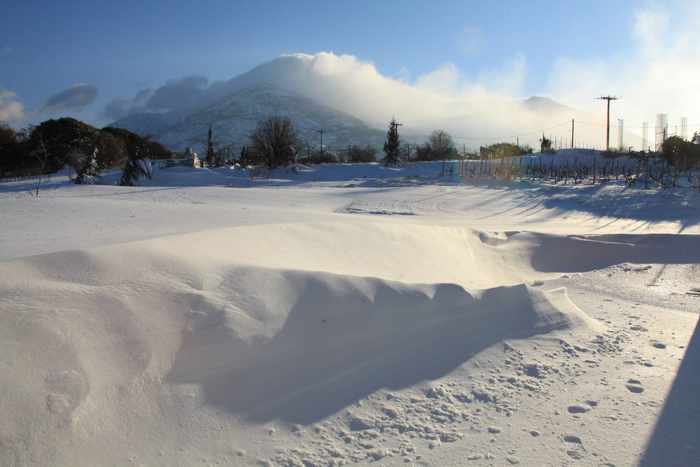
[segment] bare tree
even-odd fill
[[[50,156],[46,147],[42,134],[39,132],[39,147],[31,153],[37,162],[38,164],[38,173],[33,191],[35,198],[39,198],[40,190],[44,177],[49,178],[50,176],[47,172],[50,159]]]
[[[250,137],[252,151],[257,156],[258,160],[266,165],[270,169],[280,166],[285,166],[294,162],[299,141],[296,132],[290,119],[285,117],[271,117],[260,122]]]
[[[433,157],[433,158],[438,160],[451,158],[456,152],[452,138],[450,134],[443,130],[434,130],[429,138],[429,143]]]

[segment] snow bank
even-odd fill
[[[309,423],[330,415],[382,387],[401,388],[448,374],[482,349],[508,338],[523,338],[556,330],[599,326],[575,307],[561,290],[547,293],[517,285],[470,292],[460,284],[516,281],[528,262],[514,260],[527,252],[512,250],[507,240],[484,242],[484,236],[470,230],[416,226],[322,224],[238,228],[165,238],[89,250],[61,252],[0,262],[0,332],[4,361],[14,363],[0,372],[4,408],[0,431],[3,459],[19,464],[90,465],[104,463],[105,452],[115,456],[131,451],[149,459],[160,447],[176,456],[181,443],[201,447],[197,432],[216,427],[244,440],[246,421]],[[508,257],[516,267],[497,261]],[[298,270],[283,269],[282,264],[298,266]],[[460,276],[460,281],[433,280]]]
[[[194,304],[187,331],[167,378],[170,383],[202,385],[207,402],[258,421],[282,420],[306,424],[322,419],[380,388],[402,388],[447,374],[480,350],[508,338],[524,338],[537,334],[592,324],[560,291],[551,300],[549,294],[518,286],[489,289],[476,297],[455,284],[414,284],[313,272],[248,269],[237,269],[228,272],[217,293],[227,295],[227,290],[236,290],[233,301],[199,300]]]

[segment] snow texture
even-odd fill
[[[0,466],[173,465],[644,465],[700,465],[700,447],[698,289],[700,254],[698,196],[689,190],[643,191],[616,185],[567,187],[491,181],[465,185],[438,176],[440,164],[417,164],[396,169],[360,164],[302,168],[256,176],[238,169],[160,168],[138,188],[113,186],[118,174],[104,176],[100,185],[72,185],[66,176],[53,176],[38,199],[27,193],[31,180],[0,184],[0,368]]]

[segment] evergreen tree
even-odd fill
[[[552,143],[551,139],[546,138],[543,133],[541,140],[540,138],[541,150],[542,153],[547,153],[554,152],[552,148]]]
[[[399,125],[393,117],[390,123],[386,141],[383,149],[385,153],[384,164],[387,166],[396,166],[400,164],[400,142],[398,130]]]
[[[91,155],[87,157],[81,156],[79,152],[76,158],[79,158],[76,165],[76,177],[74,180],[74,184],[90,184],[94,182],[96,177],[99,175],[99,171],[98,156],[99,150],[96,146],[93,150]]]
[[[216,165],[217,160],[216,155],[213,144],[212,135],[212,129],[211,124],[208,131],[207,149],[206,152],[206,162],[209,167]]]

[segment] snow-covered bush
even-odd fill
[[[68,157],[71,165],[75,171],[76,175],[74,179],[74,183],[79,184],[90,184],[94,183],[95,179],[99,174],[98,154],[99,152],[98,148],[94,148],[90,156],[88,156],[78,149],[71,150]]]
[[[147,158],[129,158],[127,161],[123,170],[122,176],[120,180],[120,185],[125,186],[133,186],[140,178],[144,177],[150,180],[152,177],[153,171],[151,161]]]

